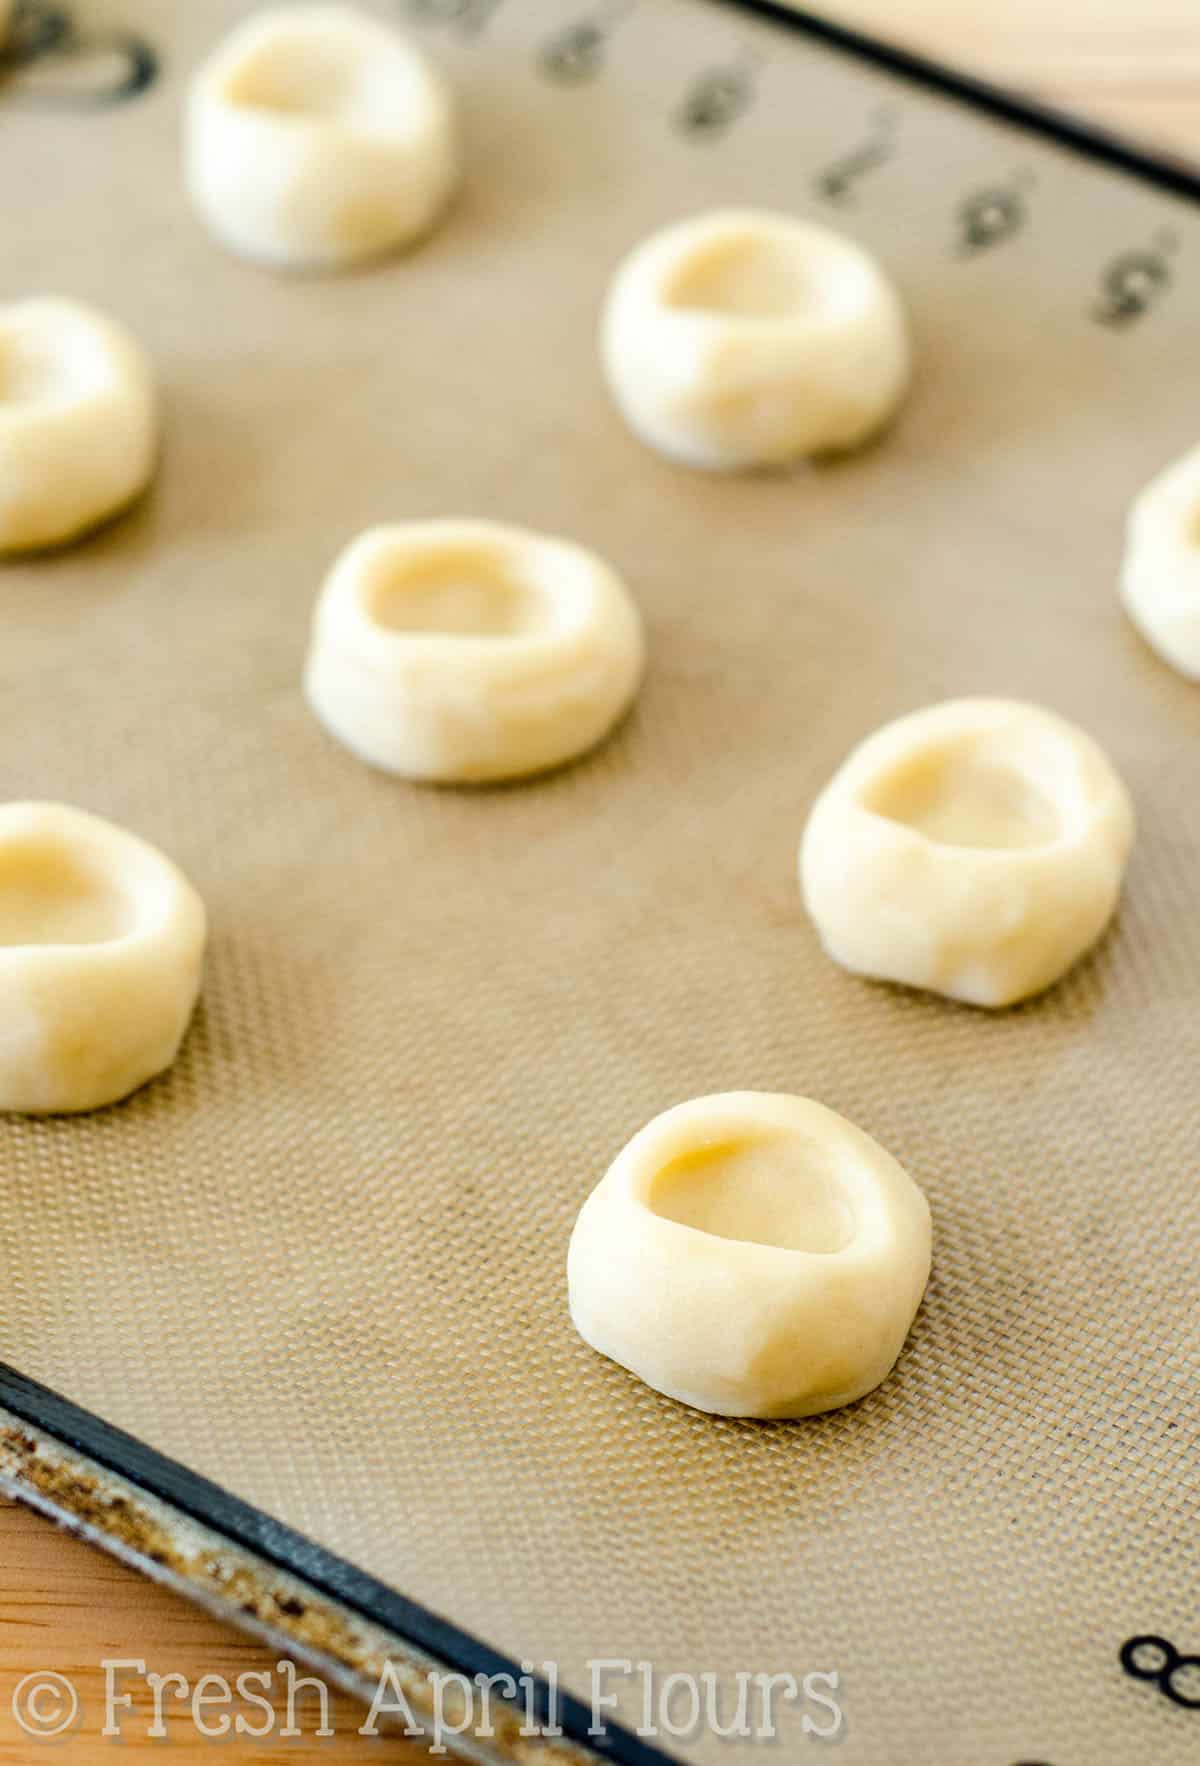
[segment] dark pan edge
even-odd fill
[[[1161,189],[1200,203],[1200,170],[1179,159],[1134,144],[1117,133],[1085,121],[1052,106],[952,68],[913,51],[776,0],[714,0],[724,8],[754,15],[787,30],[799,33],[924,88],[952,98]]]

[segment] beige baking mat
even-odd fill
[[[138,101],[94,113],[0,100],[0,299],[42,289],[90,299],[127,320],[162,366],[168,439],[154,494],[85,546],[0,571],[0,787],[7,796],[62,799],[115,818],[168,849],[211,906],[212,952],[199,1017],[170,1076],[91,1119],[0,1123],[0,1355],[518,1657],[554,1660],[586,1696],[588,1658],[648,1658],[665,1672],[839,1672],[843,1758],[860,1766],[1173,1765],[1198,1757],[1200,1718],[1120,1672],[1121,1642],[1148,1631],[1200,1652],[1197,1392],[1200,1002],[1200,694],[1157,663],[1122,619],[1114,593],[1124,508],[1146,476],[1195,438],[1200,213],[1169,197],[708,0],[648,0],[619,11],[594,78],[567,83],[539,70],[538,51],[573,14],[541,0],[426,8],[417,28],[459,84],[469,140],[467,188],[445,228],[412,260],[337,279],[278,279],[223,256],[187,209],[176,147],[185,72],[242,6],[117,0],[88,17],[135,25],[163,51],[163,77]],[[878,1136],[926,1188],[935,1221],[934,1279],[902,1362],[882,1389],[849,1411],[789,1426],[711,1420],[660,1399],[577,1341],[566,1314],[562,1264],[575,1209],[633,1129],[683,1097],[732,1086],[812,1093]],[[825,961],[798,902],[793,854],[812,797],[851,744],[883,720],[946,695],[1025,695],[1082,722],[1110,751],[1137,799],[1141,830],[1119,923],[1097,952],[1045,999],[996,1017],[849,978]],[[371,521],[474,513],[564,532],[612,560],[645,608],[653,662],[635,715],[592,759],[538,783],[485,791],[420,790],[364,769],[316,726],[297,686],[313,597],[338,548]],[[887,441],[845,464],[760,479],[695,476],[653,458],[624,432],[600,384],[593,338],[606,273],[641,233],[684,212],[737,200],[831,216],[882,254],[912,309],[920,371],[911,402]],[[1170,269],[1145,314],[1121,326],[1096,322],[1111,260],[1149,249]],[[717,69],[750,81],[742,114],[689,133],[679,122],[697,78]],[[1026,224],[972,251],[960,204],[993,186],[1015,194]],[[884,129],[891,147],[832,205],[813,181]],[[745,1751],[702,1734],[662,1745],[713,1763]]]

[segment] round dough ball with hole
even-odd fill
[[[836,1408],[865,1395],[885,1378],[899,1355],[929,1279],[931,1248],[930,1210],[919,1188],[887,1152],[853,1124],[814,1101],[786,1095],[740,1092],[698,1098],[657,1116],[624,1148],[579,1213],[567,1253],[571,1317],[583,1340],[667,1396],[712,1414],[764,1418],[799,1417]]]
[[[0,554],[36,550],[66,543],[121,510],[144,490],[153,472],[158,444],[158,420],[153,371],[144,350],[121,325],[81,303],[57,297],[33,297],[0,307]]]
[[[538,772],[571,760],[600,742],[635,697],[644,664],[643,624],[622,580],[595,555],[565,540],[485,521],[443,520],[374,528],[359,536],[336,561],[317,603],[305,676],[307,698],[320,720],[347,747],[374,766],[415,779],[449,783],[496,781]]]
[[[611,285],[602,321],[602,359],[611,390],[632,431],[658,451],[689,466],[723,469],[784,465],[802,457],[842,451],[863,443],[892,416],[910,379],[910,351],[906,322],[898,297],[875,261],[855,243],[819,226],[765,211],[731,210],[705,214],[669,227],[646,240],[621,264]]]
[[[457,180],[458,154],[452,104],[444,80],[394,27],[349,5],[283,6],[252,15],[233,30],[195,74],[188,97],[185,128],[185,178],[195,205],[217,238],[237,253],[277,268],[334,269],[376,257],[426,234],[441,213]]]
[[[947,702],[902,718],[879,730],[853,751],[815,802],[799,850],[803,898],[828,954],[851,971],[930,990],[985,1008],[1007,1006],[1050,987],[1098,940],[1116,908],[1135,824],[1128,793],[1103,752],[1085,732],[1046,710],[1018,702],[981,698]]]
[[[62,805],[16,802],[0,808],[0,1110],[26,1113],[83,1112],[116,1102],[168,1067],[175,1058],[198,995],[206,933],[206,913],[196,892],[173,863],[145,841],[95,816]]]
[[[1159,474],[1136,499],[1129,517],[1121,590],[1126,609],[1142,635],[1163,660],[1190,679],[1200,680],[1200,445]]]

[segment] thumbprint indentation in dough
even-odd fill
[[[314,122],[343,122],[367,129],[395,127],[397,116],[419,96],[411,72],[398,57],[382,65],[364,54],[362,47],[313,20],[297,26],[292,35],[270,38],[233,67],[225,82],[224,97],[231,106]]]
[[[74,398],[86,396],[102,377],[95,353],[74,326],[61,324],[52,329],[42,320],[25,318],[19,326],[0,330],[0,405],[33,407],[64,404]]]
[[[535,633],[553,620],[550,604],[527,579],[519,578],[493,550],[461,546],[424,557],[412,557],[398,564],[372,587],[369,611],[377,625],[398,633],[464,637],[515,638]]]
[[[136,917],[133,903],[114,881],[80,861],[67,847],[53,840],[37,839],[21,844],[11,843],[0,849],[0,947],[102,944],[120,939],[132,931]]]
[[[354,63],[338,51],[338,44],[312,31],[306,36],[268,44],[234,68],[225,88],[229,103],[241,107],[303,117],[334,117],[351,109],[356,87]]]
[[[703,242],[694,253],[676,266],[662,293],[667,306],[756,319],[774,319],[794,316],[815,300],[811,280],[785,242],[769,235],[748,233],[714,238]]]
[[[916,754],[872,784],[863,798],[865,808],[941,844],[965,848],[1007,850],[1038,847],[1052,843],[1061,834],[1060,816],[1051,800],[1016,769],[970,750],[951,747]]]
[[[647,1201],[658,1216],[722,1239],[812,1253],[836,1254],[853,1239],[855,1228],[854,1216],[821,1149],[794,1136],[765,1136],[691,1148],[663,1167],[655,1176]]]

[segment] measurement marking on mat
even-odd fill
[[[814,184],[818,193],[833,202],[847,204],[853,200],[856,186],[871,172],[889,161],[894,156],[898,114],[893,106],[882,106],[873,113],[871,131],[865,140],[815,174]]]
[[[1170,286],[1172,273],[1169,256],[1178,246],[1177,236],[1169,230],[1162,230],[1148,247],[1123,250],[1111,259],[1103,269],[1099,297],[1091,308],[1091,315],[1096,322],[1118,330],[1130,326],[1154,306]]]
[[[466,35],[476,35],[483,31],[503,0],[408,0],[408,10],[418,19],[430,23],[450,25]]]
[[[1171,1641],[1157,1634],[1141,1634],[1129,1638],[1123,1645],[1119,1654],[1120,1663],[1125,1672],[1134,1679],[1148,1682],[1175,1705],[1190,1711],[1200,1711],[1200,1655],[1182,1655]]]
[[[0,46],[0,74],[12,77],[5,82],[6,95],[17,102],[44,107],[90,110],[105,107],[137,97],[156,81],[159,59],[149,44],[136,35],[118,30],[92,32],[77,27],[71,10],[37,0],[26,0],[15,12],[7,39]],[[55,83],[55,74],[63,75],[60,85]]]
[[[633,0],[613,0],[612,4],[601,8],[558,31],[546,41],[538,55],[538,65],[547,78],[562,84],[581,84],[597,76],[603,68],[608,42],[615,28],[632,10]]]
[[[957,255],[967,257],[974,256],[1014,237],[1024,226],[1029,216],[1026,194],[1033,184],[1033,173],[1021,171],[1002,181],[972,191],[960,201],[956,212],[957,234],[954,249]]]
[[[697,77],[674,117],[677,127],[692,138],[711,139],[724,135],[749,107],[755,95],[755,81],[761,58],[752,51],[745,51],[739,58],[723,66],[715,67]]]

